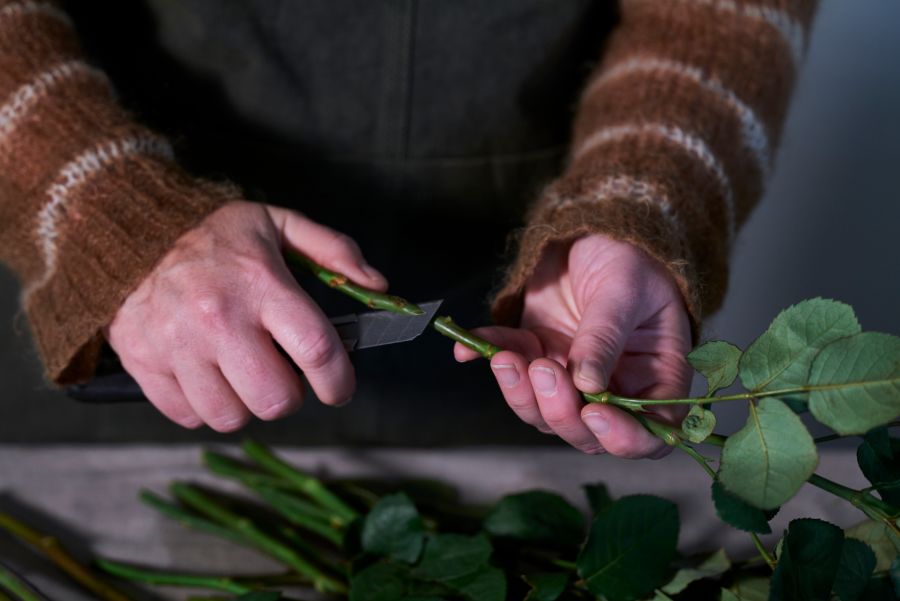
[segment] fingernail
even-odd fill
[[[545,395],[551,395],[555,394],[557,387],[556,378],[554,370],[544,367],[536,367],[531,369],[531,379],[533,384],[537,391]]]
[[[583,416],[583,420],[591,431],[598,436],[602,436],[608,434],[610,428],[609,423],[604,417],[596,413],[589,413]]]
[[[333,404],[334,407],[343,407],[349,404],[353,399],[353,397],[351,396],[342,401]]]
[[[585,360],[578,363],[575,375],[579,379],[581,384],[590,388],[585,392],[601,392],[606,385],[602,367],[599,362],[591,360]]]
[[[552,434],[553,430],[548,426],[544,424],[536,426],[537,430],[544,434]]]
[[[359,268],[371,279],[378,280],[385,280],[386,278],[377,270],[375,268],[364,262],[359,264]]]
[[[509,388],[514,386],[520,382],[520,376],[515,366],[511,364],[494,364],[490,366],[494,372],[497,379],[501,386]]]

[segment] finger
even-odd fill
[[[502,349],[516,352],[524,356],[530,361],[545,355],[540,341],[534,333],[527,330],[498,326],[489,326],[473,329],[472,333],[487,340]],[[479,353],[457,342],[454,348],[454,358],[460,362],[467,362],[482,357]]]
[[[365,260],[357,243],[348,236],[321,224],[315,222],[296,212],[274,207],[268,207],[274,221],[281,231],[284,245],[299,251],[322,266],[345,275],[357,284],[384,292],[388,287],[387,279]]]
[[[165,417],[183,427],[190,429],[195,429],[203,425],[203,421],[191,407],[173,375],[151,374],[138,374],[132,374],[144,394],[148,399]]]
[[[551,430],[542,417],[536,401],[534,391],[528,376],[528,361],[520,354],[504,350],[493,357],[490,364],[503,396],[509,406],[521,420],[545,432],[549,432]]]
[[[339,405],[349,401],[355,387],[355,377],[353,368],[337,333],[320,309],[301,288],[292,284],[288,284],[270,294],[261,310],[262,325],[301,370],[320,401],[329,405]]]
[[[568,355],[568,364],[572,370],[574,382],[578,389],[584,392],[595,393],[601,392],[607,388],[617,361],[623,350],[629,335],[636,325],[637,300],[630,295],[624,294],[598,298],[587,305],[580,321]]]
[[[624,458],[660,457],[666,446],[664,442],[647,431],[636,419],[617,408],[607,405],[595,403],[589,403],[581,411],[581,418],[596,438],[600,445],[613,455]]]
[[[550,359],[538,359],[530,364],[528,373],[542,418],[554,432],[574,447],[586,453],[595,454],[603,451],[602,445],[581,419],[582,398],[580,393],[574,386],[568,372],[558,363]]]
[[[286,416],[299,408],[302,402],[303,386],[299,377],[284,358],[276,349],[268,332],[258,327],[248,327],[235,334],[218,349],[218,362],[224,377],[233,388],[247,408],[256,416],[264,420],[273,420]]]
[[[249,420],[250,414],[235,392],[225,379],[217,366],[211,362],[180,362],[175,369],[175,376],[189,404],[199,417],[214,430],[221,432],[232,432],[242,427]]]

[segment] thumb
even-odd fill
[[[325,268],[345,275],[358,285],[384,292],[388,287],[387,279],[365,260],[358,245],[353,239],[346,235],[309,219],[300,213],[277,207],[267,206],[267,210],[280,233],[282,246],[298,251]]]
[[[636,322],[636,304],[628,295],[598,297],[588,303],[584,311],[569,351],[568,364],[575,385],[581,392],[596,393],[607,390],[612,373]]]

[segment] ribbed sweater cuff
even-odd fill
[[[48,254],[48,239],[42,240],[45,257],[51,259],[44,274],[25,284],[23,301],[48,378],[59,384],[66,384],[85,379],[93,373],[102,340],[101,329],[109,323],[130,292],[135,289],[181,235],[226,201],[239,196],[233,188],[190,178],[166,158],[135,156],[110,165],[102,176],[93,178],[80,195],[90,198],[90,202],[80,202],[65,217],[66,222],[51,240],[58,247]]]
[[[547,247],[555,243],[567,243],[586,235],[599,234],[635,245],[667,268],[683,296],[692,321],[693,330],[696,338],[702,313],[698,280],[691,252],[684,238],[677,233],[670,214],[665,213],[654,196],[658,192],[650,187],[624,178],[619,178],[600,194],[559,195],[559,182],[547,191],[534,209],[530,224],[520,234],[518,256],[507,272],[504,285],[495,296],[492,308],[493,319],[500,325],[516,326],[521,316],[524,288]]]

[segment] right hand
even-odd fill
[[[381,291],[387,290],[387,279],[365,262],[354,240],[291,211],[267,205],[236,201],[224,205],[179,238],[174,246],[123,303],[104,333],[124,366],[158,410],[174,422],[191,429],[206,424],[220,432],[234,431],[244,425],[252,415],[264,420],[279,419],[300,407],[304,388],[299,376],[274,344],[278,344],[302,372],[319,399],[330,406],[348,402],[355,388],[355,373],[336,331],[312,299],[301,289],[289,271],[282,256],[282,248],[295,249],[327,268],[344,274],[359,285]]]

